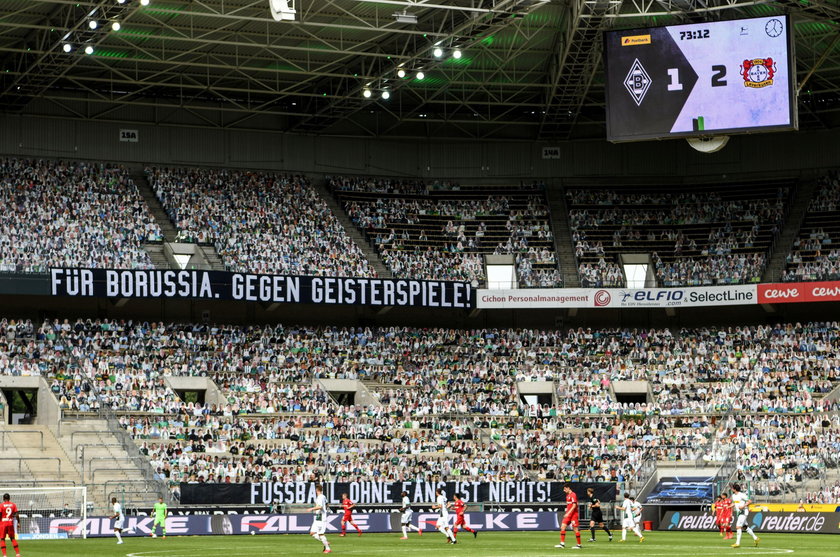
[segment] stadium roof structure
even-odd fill
[[[297,11],[292,21],[274,21],[267,0],[151,0],[144,7],[139,0],[0,0],[0,111],[116,122],[133,122],[364,137],[547,140],[605,137],[601,37],[603,30],[790,13],[795,24],[801,129],[832,128],[840,124],[840,0],[286,0]]]

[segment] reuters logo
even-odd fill
[[[604,290],[600,290],[595,293],[594,298],[594,305],[597,307],[603,307],[609,305],[611,300],[611,296],[608,291]]]

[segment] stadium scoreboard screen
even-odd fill
[[[606,32],[604,36],[605,44],[607,131],[608,140],[613,142],[676,137],[720,135],[731,133],[796,129],[795,68],[792,52],[792,40],[788,16],[779,16]]]

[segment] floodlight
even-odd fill
[[[398,23],[416,24],[418,23],[418,19],[416,14],[409,13],[405,10],[401,12],[396,12],[392,14],[395,19]]]

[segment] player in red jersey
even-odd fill
[[[454,537],[457,533],[458,527],[462,526],[464,530],[473,533],[474,537],[477,537],[477,531],[469,527],[466,522],[464,514],[466,510],[466,504],[459,494],[454,494],[454,508],[456,515],[456,520],[452,532]]]
[[[723,496],[719,494],[712,506],[712,510],[714,514],[715,518],[715,525],[719,528],[720,536],[723,537],[724,535],[724,526],[722,514],[723,510],[723,503],[722,505]]]
[[[348,522],[357,530],[359,536],[361,536],[362,532],[358,525],[352,520],[352,509],[356,506],[349,498],[347,493],[342,493],[342,503],[341,503],[344,513],[341,522],[341,533],[338,537],[342,537],[346,536],[346,526]]]
[[[733,504],[727,493],[721,493],[721,523],[725,534],[724,539],[731,539],[734,537],[732,531],[732,524],[733,518],[732,514]]]
[[[581,537],[579,527],[580,521],[579,517],[578,500],[577,496],[573,491],[570,485],[568,483],[563,487],[566,494],[566,510],[562,519],[560,536],[561,540],[561,544],[554,546],[560,548],[565,548],[565,542],[566,530],[570,524],[573,528],[575,533],[577,544],[573,549],[581,549]]]
[[[11,539],[13,548],[14,548],[16,557],[20,557],[20,553],[18,544],[15,533],[15,521],[20,527],[20,520],[16,504],[10,501],[10,495],[7,493],[3,495],[3,501],[0,505],[0,536],[3,536],[0,540],[0,547],[3,557],[7,557],[6,544],[6,538]]]

